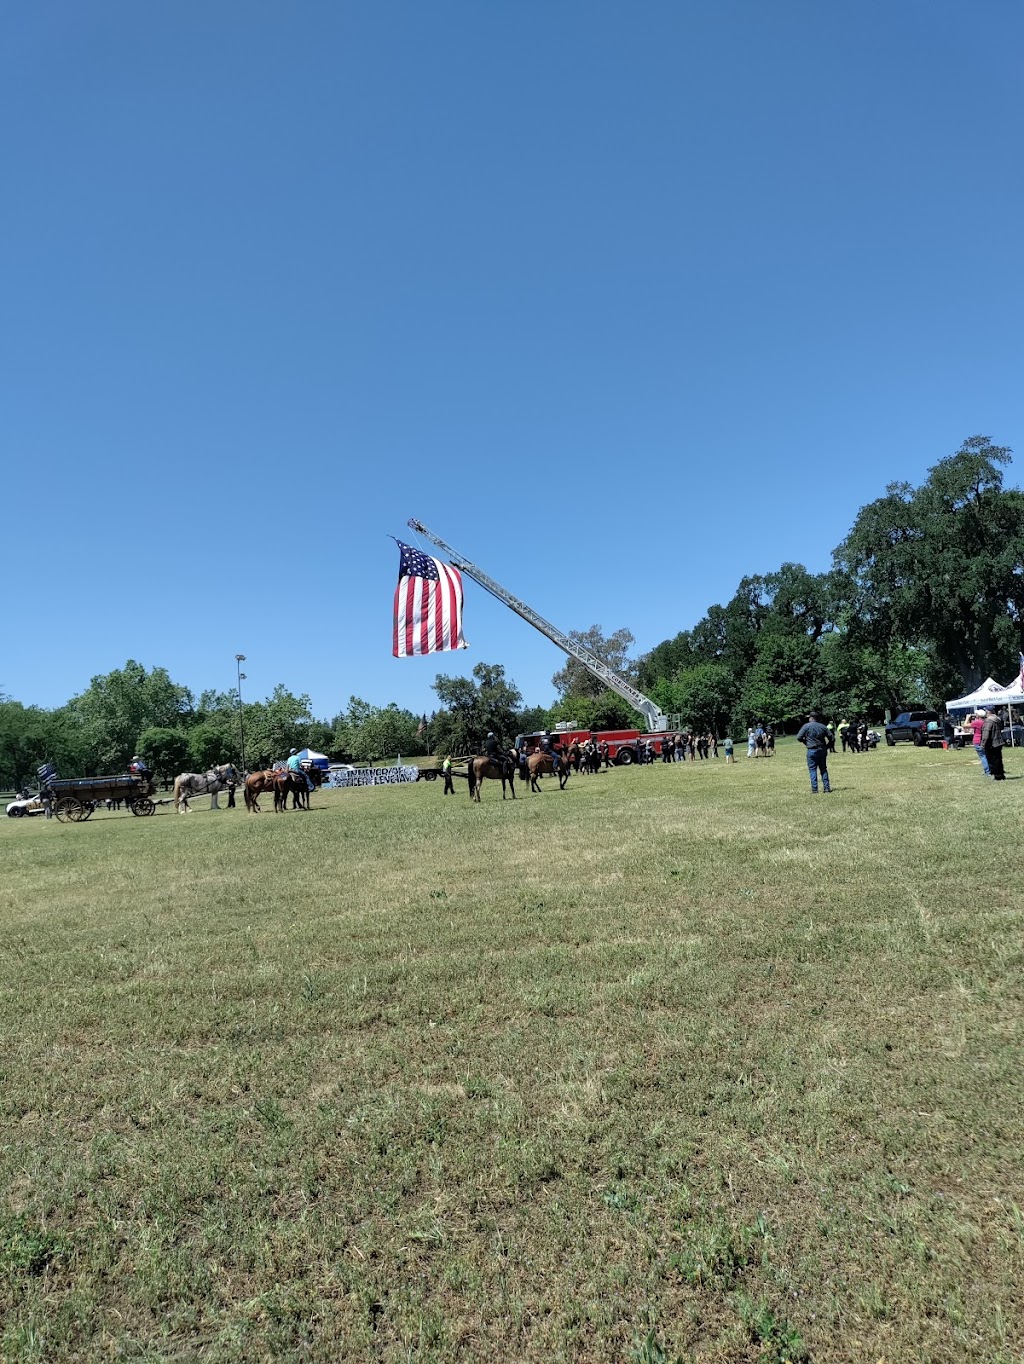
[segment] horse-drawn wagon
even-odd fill
[[[152,799],[155,787],[149,774],[125,774],[72,779],[63,779],[55,776],[48,779],[44,791],[51,795],[53,813],[61,820],[67,822],[81,822],[88,819],[96,808],[107,801],[124,802],[134,816],[153,815],[157,806]]]

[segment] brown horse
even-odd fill
[[[303,779],[306,769],[296,773],[284,768],[255,771],[246,779],[244,793],[246,807],[251,812],[260,813],[258,798],[261,794],[274,793],[275,813],[285,808],[289,791],[293,796],[293,808],[309,808],[307,785]],[[323,772],[313,766],[308,773],[316,789],[323,784]]]
[[[500,780],[502,784],[502,798],[506,799],[506,785],[511,792],[512,798],[516,799],[514,785],[516,770],[515,758],[511,755],[503,755],[496,759],[483,755],[469,758],[467,774],[469,781],[470,798],[480,802],[480,782],[486,778]]]
[[[278,775],[278,771],[271,769],[252,772],[245,780],[244,789],[244,798],[247,810],[259,814],[258,796],[268,791],[273,792],[275,779]]]
[[[541,789],[537,780],[538,774],[554,774],[554,761],[551,754],[538,750],[521,760],[521,769],[525,769],[525,776],[528,778],[532,792],[540,793]],[[564,789],[570,774],[571,770],[564,756],[560,759],[558,776],[560,790]]]

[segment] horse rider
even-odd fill
[[[542,734],[539,743],[539,748],[543,753],[551,758],[553,772],[556,776],[560,774],[561,761],[559,753],[552,741],[549,733],[546,729]]]
[[[512,765],[512,761],[508,753],[502,749],[493,731],[489,731],[484,744],[484,755],[501,770],[504,771]]]
[[[314,788],[312,781],[307,771],[303,768],[301,759],[298,751],[293,748],[290,752],[286,765],[289,771],[299,774],[304,778],[308,791],[312,792]]]
[[[484,754],[492,761],[500,764],[505,756],[500,747],[497,739],[493,731],[488,731],[484,744],[483,749]]]

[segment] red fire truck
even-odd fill
[[[654,732],[644,733],[635,729],[591,730],[570,728],[565,730],[559,729],[547,733],[552,745],[565,750],[574,743],[582,744],[590,738],[601,744],[607,743],[611,762],[624,766],[639,762],[639,744],[652,743],[656,757],[661,757],[663,743],[674,739],[674,734],[666,732]],[[523,747],[529,754],[537,748],[544,731],[517,736],[516,748]]]

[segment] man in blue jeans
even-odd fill
[[[818,794],[818,775],[820,771],[823,793],[830,794],[830,783],[827,769],[828,729],[821,721],[818,713],[812,710],[807,721],[797,733],[797,740],[806,746],[806,754],[812,793]]]

